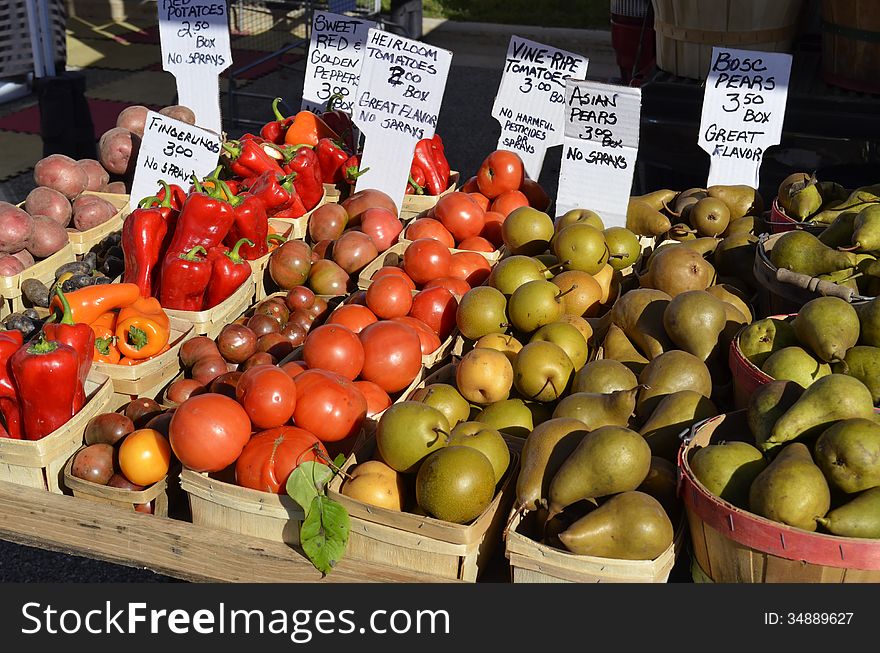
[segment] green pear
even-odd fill
[[[508,399],[493,403],[487,406],[476,416],[475,421],[502,432],[513,436],[526,438],[533,428],[533,416],[527,405],[520,399]]]
[[[676,191],[668,189],[659,189],[640,196],[635,196],[630,199],[643,202],[652,208],[658,211],[664,208],[677,197],[678,193]]]
[[[663,506],[653,497],[642,492],[630,491],[616,495],[577,521],[560,534],[559,539],[568,550],[576,554],[626,560],[653,560],[669,549],[673,543],[674,528]]]
[[[828,428],[819,436],[814,448],[816,463],[824,473],[831,486],[849,494],[857,493],[880,485],[880,424],[870,419],[856,418],[840,421]]]
[[[466,338],[476,340],[488,334],[497,333],[505,333],[507,329],[507,298],[498,290],[489,286],[479,286],[468,291],[462,298],[457,308],[456,315],[456,324],[461,334]]]
[[[526,206],[514,209],[507,217],[502,224],[502,239],[511,254],[531,256],[540,254],[547,250],[555,232],[553,221],[547,214],[530,207]]]
[[[535,401],[546,402],[556,401],[565,394],[573,373],[573,367],[570,359],[563,349],[551,342],[537,341],[529,343],[518,353],[514,362],[514,385],[521,396]]]
[[[705,290],[725,302],[730,304],[746,317],[747,323],[751,323],[754,319],[751,307],[746,296],[742,291],[735,287],[724,283],[716,283]]]
[[[854,307],[859,318],[860,328],[859,344],[874,347],[880,347],[880,300],[875,298],[867,302],[858,304]]]
[[[557,217],[555,221],[555,230],[557,233],[562,229],[571,224],[582,222],[591,226],[601,231],[605,229],[604,223],[601,218],[596,212],[585,209],[571,209],[562,215]]]
[[[804,392],[804,388],[799,384],[793,381],[783,380],[774,380],[757,388],[749,398],[746,410],[746,419],[757,446],[763,451],[772,450],[775,446],[767,441],[777,420],[791,408]]]
[[[799,341],[807,347],[820,359],[827,362],[842,359],[848,349],[854,346],[858,340],[860,328],[858,316],[855,309],[846,301],[837,297],[825,296],[811,300],[802,307],[792,322],[792,326]]]
[[[777,268],[784,268],[810,276],[816,276],[826,273],[857,266],[857,259],[855,254],[836,250],[823,244],[815,235],[803,230],[793,230],[784,233],[776,240],[770,252],[770,261]]]
[[[571,392],[576,394],[581,392],[606,394],[619,390],[628,390],[634,388],[638,383],[636,376],[627,366],[617,360],[605,359],[598,359],[588,363],[576,373],[572,383]]]
[[[505,354],[512,363],[517,353],[521,350],[523,345],[514,336],[507,334],[493,333],[480,337],[474,345],[474,349],[479,348],[494,349]]]
[[[873,204],[860,210],[854,220],[853,224],[852,245],[857,248],[864,251],[876,251],[880,250],[880,205]]]
[[[874,404],[880,403],[880,348],[858,345],[848,350],[842,362],[835,363],[832,367],[834,372],[846,374],[858,379],[870,390]]]
[[[662,398],[648,419],[639,430],[648,443],[654,456],[658,456],[670,461],[675,461],[681,444],[681,433],[696,423],[719,414],[718,410],[712,401],[698,392],[691,390],[683,390],[666,395]]]
[[[557,258],[551,253],[542,253],[544,254],[539,254],[534,257],[541,267],[543,278],[546,280],[551,280],[555,278],[556,274],[555,274],[561,267]]]
[[[746,185],[714,185],[707,188],[708,196],[722,200],[728,207],[733,220],[749,214],[760,214],[764,208],[763,198],[757,190]]]
[[[614,270],[623,270],[635,264],[641,255],[641,246],[637,235],[624,227],[615,226],[605,229],[603,233],[609,252],[608,262]]]
[[[619,390],[609,394],[579,393],[570,394],[559,401],[553,413],[553,418],[573,418],[581,420],[589,430],[594,430],[603,426],[613,425],[626,426],[633,413],[639,388],[635,387],[629,390]]]
[[[577,270],[567,270],[553,277],[552,281],[562,292],[562,298],[563,312],[570,315],[579,316],[586,314],[593,315],[598,309],[602,294],[602,289],[597,280],[591,275],[585,272]]]
[[[770,355],[786,347],[799,345],[793,328],[790,322],[776,318],[766,318],[751,323],[743,328],[738,334],[738,346],[741,352],[751,363],[760,368]]]
[[[516,486],[516,508],[532,511],[542,505],[546,507],[550,484],[557,471],[575,449],[579,443],[588,433],[581,421],[573,419],[562,418],[548,420],[537,426],[527,437],[521,453],[520,469]]]
[[[450,430],[448,419],[438,410],[425,404],[414,401],[405,401],[391,405],[382,415],[377,426],[376,435],[376,444],[382,460],[395,471],[403,473],[415,473],[423,459],[433,452],[446,446]]]
[[[663,327],[663,315],[672,298],[663,291],[641,287],[625,293],[615,302],[610,313],[612,322],[619,327],[647,359],[655,358],[664,352],[675,347]]]
[[[677,466],[664,458],[652,456],[648,475],[637,490],[645,493],[656,499],[663,507],[672,522],[678,524],[681,513],[681,504],[677,495]]]
[[[757,239],[749,233],[737,233],[724,238],[715,249],[713,259],[715,269],[720,277],[732,276],[743,280],[748,287],[755,288],[759,287],[753,273],[757,243]]]
[[[763,224],[759,217],[753,216],[745,216],[729,222],[728,228],[724,235],[726,236],[742,234],[753,234],[760,233]]]
[[[560,289],[550,281],[542,280],[528,282],[516,289],[508,301],[508,314],[513,327],[524,333],[530,333],[547,324],[557,321],[561,316],[563,312]]]
[[[749,510],[768,519],[809,531],[816,531],[817,519],[824,517],[830,508],[831,499],[829,487],[820,469],[813,462],[808,448],[803,443],[791,443],[784,447],[776,457],[752,482],[749,493]]]
[[[586,364],[589,352],[587,343],[578,329],[569,323],[561,322],[553,322],[540,327],[532,336],[529,342],[544,341],[551,342],[561,347],[566,353],[571,361],[575,371],[579,370]]]
[[[749,501],[749,488],[756,477],[767,465],[760,451],[746,442],[730,441],[710,445],[696,450],[691,457],[690,467],[698,481],[712,494],[740,508],[748,509]]]
[[[447,446],[465,446],[473,448],[484,454],[492,465],[494,472],[496,485],[503,477],[507,470],[510,460],[510,450],[501,433],[497,430],[490,428],[485,428],[473,434],[456,433],[454,429]]]
[[[433,407],[443,413],[452,427],[461,422],[467,420],[470,413],[470,406],[467,400],[452,385],[441,383],[434,383],[414,391],[409,400],[421,402]]]
[[[566,270],[579,270],[592,275],[597,273],[608,262],[609,250],[602,231],[583,222],[577,222],[561,229],[554,237],[551,244],[553,253]]]
[[[806,389],[817,380],[831,374],[831,370],[828,364],[817,360],[801,347],[791,346],[779,350],[770,355],[761,366],[761,370],[773,379],[782,380],[793,380]]]
[[[698,251],[681,244],[658,248],[651,258],[647,272],[639,278],[640,285],[644,288],[651,288],[665,292],[671,297],[689,290],[704,290],[715,283],[716,274],[715,269]]]
[[[519,287],[529,281],[544,280],[541,263],[533,257],[520,255],[516,255],[501,259],[495,264],[488,278],[487,284],[509,297]]]
[[[581,442],[559,469],[551,482],[549,490],[549,508],[551,517],[577,501],[585,499],[593,499],[636,489],[646,479],[650,466],[651,455],[649,446],[641,435],[629,429],[619,426],[605,426],[590,432]]]
[[[602,345],[604,358],[618,362],[624,365],[634,373],[639,374],[649,361],[638,351],[621,328],[612,323],[609,327]]]
[[[681,293],[671,299],[663,315],[663,326],[670,339],[680,348],[705,361],[717,348],[719,336],[726,326],[726,314],[724,302],[706,291],[695,290]]]
[[[640,236],[658,237],[669,231],[672,225],[668,217],[659,211],[660,207],[654,208],[647,202],[634,198],[630,198],[627,209],[625,227]]]
[[[869,419],[873,416],[874,408],[871,394],[867,387],[855,378],[840,374],[831,374],[817,380],[809,386],[791,408],[778,419],[772,429],[767,441],[772,444],[782,443],[819,434],[836,421],[860,417]]]
[[[860,494],[847,503],[831,511],[823,518],[817,519],[818,523],[831,533],[837,536],[859,538],[880,539],[880,488],[872,488]]]
[[[833,222],[818,235],[818,239],[827,246],[833,248],[847,247],[852,243],[852,239],[855,217],[858,215],[858,211],[849,211],[839,214]]]
[[[654,411],[663,397],[684,390],[691,390],[710,398],[712,390],[712,379],[706,364],[698,358],[682,350],[671,350],[657,357],[644,368],[639,376],[639,383],[647,388],[638,396],[637,413],[642,420]]]
[[[705,197],[692,206],[688,216],[689,221],[694,228],[703,236],[715,237],[723,233],[728,227],[731,217],[730,210],[726,204],[717,198]]]
[[[419,468],[415,484],[417,504],[435,519],[462,524],[469,523],[485,511],[492,502],[495,492],[495,471],[489,459],[478,449],[467,446],[449,446],[429,454]]]

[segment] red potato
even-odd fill
[[[140,144],[140,137],[124,128],[116,127],[104,133],[98,142],[99,159],[104,168],[112,174],[123,175],[133,168],[137,158],[137,154]]]
[[[58,191],[71,201],[86,188],[89,180],[87,174],[74,159],[62,154],[53,154],[38,161],[34,169],[34,180],[37,186],[45,186]]]
[[[116,194],[127,194],[128,192],[125,182],[121,181],[113,181],[106,185],[101,189],[101,192]]]
[[[144,133],[148,108],[141,105],[132,105],[122,110],[119,115],[116,122],[116,127],[127,129],[142,138]]]
[[[69,223],[73,214],[71,203],[64,195],[56,190],[42,186],[34,189],[28,194],[23,207],[26,212],[32,216],[37,215],[43,215],[49,217],[58,222],[61,226],[66,227]]]
[[[5,202],[0,202],[0,254],[10,254],[25,249],[28,242],[34,230],[34,220],[28,213],[12,204]]]
[[[26,248],[35,258],[45,258],[61,250],[69,241],[69,235],[66,229],[50,218],[43,216],[33,216],[33,223],[34,227]]]
[[[35,262],[34,257],[25,249],[23,249],[18,252],[11,254],[11,256],[19,260],[23,264],[25,268],[32,266]]]
[[[196,118],[194,112],[188,107],[181,105],[174,105],[163,108],[158,113],[169,117],[192,125],[196,125]]]
[[[0,258],[0,276],[14,276],[22,272],[26,268],[19,259],[11,255],[6,255],[1,257]]]
[[[85,190],[92,191],[100,191],[103,187],[109,183],[109,174],[97,160],[93,159],[82,159],[78,161],[79,167],[85,171],[88,179]]]
[[[73,222],[77,230],[81,231],[85,231],[104,223],[115,215],[118,211],[114,205],[102,198],[92,195],[80,195],[73,203]]]

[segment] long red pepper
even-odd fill
[[[36,341],[19,349],[10,359],[11,374],[18,392],[24,438],[31,440],[38,440],[48,435],[68,422],[83,406],[84,391],[79,380],[79,357],[73,347],[56,341],[50,341],[41,333]]]
[[[267,214],[271,214],[274,211],[283,207],[290,202],[290,188],[292,187],[293,175],[280,177],[267,171],[254,179],[253,183],[249,186],[248,191],[251,195],[258,197],[266,208]]]
[[[443,178],[441,172],[438,168],[430,138],[418,141],[415,147],[413,160],[423,171],[425,175],[425,181],[427,189],[429,195],[439,195],[447,189],[448,178]]]
[[[80,388],[83,388],[94,358],[95,335],[89,324],[74,322],[69,303],[59,284],[55,286],[55,292],[62,306],[62,313],[60,321],[45,324],[43,330],[45,338],[51,341],[56,341],[71,347],[76,351],[78,358]],[[84,395],[81,403],[85,403]]]
[[[278,161],[267,153],[263,145],[252,140],[243,141],[228,141],[222,144],[224,158],[227,162],[230,172],[236,176],[246,178],[258,175],[268,171],[283,174]]]
[[[293,183],[301,200],[307,211],[311,210],[319,204],[324,194],[324,190],[320,165],[317,155],[311,147],[305,146],[289,146],[283,150],[286,162],[284,168],[287,173],[296,172]]]
[[[350,156],[349,152],[345,151],[335,140],[328,138],[323,138],[319,140],[315,150],[321,171],[322,183],[330,183],[334,184],[342,182],[344,177],[343,172],[343,166]]]
[[[343,166],[343,173],[344,181],[354,187],[358,178],[369,170],[369,168],[361,169],[360,167],[361,159],[360,155],[353,155],[347,160]]]
[[[168,200],[168,205],[174,211],[179,211],[182,207],[187,197],[187,193],[185,189],[176,184],[169,184],[163,180],[159,180],[162,187],[159,191],[156,196],[162,204],[162,206],[166,206],[165,201]]]
[[[445,147],[439,134],[435,133],[431,140],[431,149],[434,154],[434,159],[437,165],[437,169],[440,176],[444,182],[444,186],[448,186],[449,177],[451,173],[451,169],[445,154]]]
[[[9,360],[23,345],[23,333],[18,330],[8,330],[0,332],[0,413],[3,417],[6,429],[6,436],[0,436],[15,439],[22,439],[22,430],[17,390],[10,374]]]
[[[229,194],[228,199],[233,206],[234,220],[232,225],[223,242],[229,247],[240,246],[243,240],[247,242],[247,246],[242,248],[241,255],[244,259],[254,260],[268,253],[268,220],[265,206],[260,198],[251,194],[235,195]],[[226,193],[228,189],[223,182],[219,182]]]
[[[137,284],[142,297],[151,297],[153,293],[153,283],[157,267],[160,261],[163,247],[170,243],[168,236],[169,225],[167,219],[163,217],[163,209],[167,209],[166,215],[170,215],[172,211],[171,206],[163,207],[153,208],[138,208],[126,217],[123,223],[121,244],[124,256],[124,267],[123,282]],[[159,198],[146,198],[151,201]]]
[[[205,296],[203,305],[204,309],[212,308],[231,296],[242,284],[246,282],[252,273],[250,265],[238,252],[246,245],[253,247],[254,243],[246,238],[241,238],[230,250],[215,248],[208,252],[208,257],[212,264],[210,278]]]
[[[204,298],[211,275],[211,262],[206,258],[198,258],[199,254],[205,255],[208,251],[202,246],[196,246],[187,252],[180,254],[163,268],[163,280],[160,296],[160,303],[164,309],[194,311],[202,311]]]
[[[284,143],[287,130],[294,120],[295,116],[286,117],[282,115],[278,107],[279,104],[283,99],[277,96],[272,103],[272,111],[276,118],[276,120],[267,123],[260,129],[260,137],[266,141],[280,145]]]

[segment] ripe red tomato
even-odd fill
[[[515,209],[525,206],[529,206],[529,201],[526,195],[519,190],[508,190],[503,193],[494,199],[491,204],[489,210],[507,216]]]
[[[238,485],[255,490],[280,494],[284,493],[288,478],[293,470],[303,462],[310,461],[325,462],[316,454],[316,449],[327,456],[326,450],[321,442],[310,432],[301,428],[290,426],[281,426],[254,434],[244,448],[235,464],[235,478]]]
[[[214,393],[207,393],[192,397],[180,405],[174,413],[169,426],[169,440],[174,453],[184,466],[199,472],[215,472],[223,470],[235,461],[251,435],[251,423],[244,408],[233,399]]]
[[[448,248],[438,241],[432,239],[424,238],[413,241],[406,249],[403,260],[403,270],[418,284],[422,284],[434,278],[445,276],[450,276],[449,271],[452,260],[452,255]]]
[[[480,236],[469,238],[459,243],[459,249],[465,250],[487,252],[487,253],[495,251],[495,246],[485,238]]]
[[[431,238],[439,241],[449,248],[455,247],[455,241],[451,233],[437,220],[425,217],[416,219],[406,229],[405,235],[408,240],[415,240],[423,238]]]
[[[374,282],[386,276],[397,276],[405,280],[412,290],[416,290],[416,283],[407,275],[405,271],[398,267],[392,266],[385,266],[376,271],[370,279]]]
[[[488,211],[490,206],[490,200],[486,196],[479,192],[471,192],[467,194],[485,211]]]
[[[297,398],[296,388],[293,379],[284,371],[273,365],[259,365],[244,371],[236,386],[236,399],[244,408],[253,425],[260,429],[271,428],[285,424],[293,414]]]
[[[393,275],[388,275],[378,280],[374,280],[368,289],[366,295],[367,306],[380,318],[385,319],[407,315],[412,305],[412,290],[406,280],[399,276]]]
[[[303,359],[310,369],[321,369],[336,373],[351,380],[357,377],[361,370],[364,360],[364,352],[357,334],[346,327],[338,324],[326,324],[311,331],[307,337],[303,346],[302,353]]]
[[[491,265],[485,257],[477,252],[457,252],[453,255],[449,270],[449,276],[462,279],[468,282],[473,287],[480,285],[487,279],[491,271]]]
[[[457,242],[473,236],[479,235],[484,225],[484,211],[474,199],[466,193],[460,192],[453,192],[442,196],[434,208],[434,215],[451,234]]]
[[[477,184],[480,192],[489,198],[494,199],[506,191],[517,190],[521,187],[524,177],[524,167],[521,159],[516,153],[505,150],[496,150],[488,155],[481,164],[477,174]]]
[[[419,338],[422,356],[431,354],[441,346],[441,342],[437,334],[427,325],[419,319],[409,316],[392,318],[392,321],[409,326],[417,331]]]
[[[308,366],[302,361],[296,360],[298,361],[289,361],[280,365],[278,367],[292,378],[292,379],[308,369]]]
[[[295,381],[298,395],[307,399],[298,403],[294,413],[294,421],[296,425],[311,432],[322,442],[331,442],[345,439],[358,433],[366,416],[367,402],[363,395],[351,381],[340,375],[328,371],[311,369],[298,376]]]
[[[462,191],[468,193],[479,192],[479,188],[477,179],[477,175],[471,177],[466,181],[462,187]]]
[[[541,211],[546,211],[550,203],[549,197],[542,187],[537,182],[526,177],[524,179],[520,190],[528,199],[530,206]]]
[[[359,389],[366,399],[368,407],[367,412],[367,417],[372,417],[388,408],[392,403],[391,399],[385,391],[373,382],[368,381],[358,380],[353,383]]]
[[[488,211],[485,215],[485,224],[480,236],[486,239],[494,245],[496,249],[503,246],[502,225],[507,217],[497,212]]]
[[[417,294],[413,301],[413,306],[409,315],[425,323],[443,341],[449,336],[456,324],[456,316],[458,301],[450,291],[441,287],[437,287],[423,290]]]
[[[385,208],[369,208],[361,215],[361,230],[371,237],[379,252],[383,252],[397,242],[399,235],[403,229],[403,224],[394,213]]]
[[[375,383],[388,393],[393,393],[404,389],[416,378],[421,368],[421,344],[416,330],[408,326],[392,321],[380,321],[365,328],[359,335],[365,350],[365,360],[361,378]]]
[[[446,289],[451,293],[460,301],[463,296],[472,288],[466,281],[452,277],[441,277],[428,282],[423,288],[425,290],[437,287],[441,287]]]
[[[373,314],[371,310],[365,306],[358,304],[345,304],[337,308],[333,311],[325,322],[325,326],[331,324],[338,324],[346,327],[355,333],[358,333],[369,324],[376,322],[378,318]]]

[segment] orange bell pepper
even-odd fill
[[[91,327],[95,334],[94,355],[94,361],[103,363],[116,364],[120,361],[121,355],[116,344],[116,338],[113,331],[109,328],[105,326],[97,326],[93,324]]]
[[[98,335],[98,329],[102,328],[110,330],[111,334],[115,333],[116,322],[117,320],[117,315],[116,311],[109,311],[99,316],[97,319],[90,324],[97,337],[102,337]]]
[[[313,147],[317,145],[319,140],[323,138],[329,138],[333,140],[339,140],[339,135],[322,120],[318,115],[308,111],[301,111],[296,114],[292,123],[287,130],[284,141],[287,144],[297,145],[304,144]]]
[[[129,357],[122,357],[118,362],[119,365],[128,366],[132,366],[140,364],[149,361],[170,350],[170,345],[166,344],[161,350],[152,356],[145,358],[141,359],[137,359]]]
[[[159,354],[168,343],[170,338],[170,320],[157,299],[152,298],[140,298],[132,304],[120,310],[115,331],[118,346],[122,356],[132,359],[143,360]]]
[[[90,325],[106,312],[132,305],[140,296],[140,289],[135,283],[112,283],[84,287],[64,294],[70,306],[71,315],[74,323],[82,323]],[[64,310],[57,295],[50,302],[50,311],[56,314]]]

